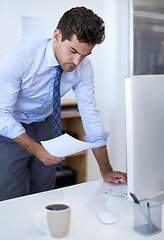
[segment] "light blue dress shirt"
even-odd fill
[[[51,39],[45,39],[47,40],[30,41],[17,46],[6,53],[0,65],[0,135],[5,136],[10,138],[14,138],[26,132],[21,123],[29,123],[42,121],[52,113],[53,91],[53,80],[56,72],[55,67],[59,64],[54,55],[52,48],[53,40]],[[86,133],[85,140],[89,142],[99,142],[101,147],[108,138],[109,133],[104,130],[104,126],[95,104],[94,95],[94,78],[91,64],[87,56],[73,72],[63,72],[61,80],[60,89],[61,98],[63,96],[72,88],[76,97],[78,104],[79,112],[81,116],[85,132]]]

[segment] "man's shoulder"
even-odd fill
[[[51,40],[49,39],[42,39],[44,40],[39,40],[29,41],[23,42],[11,48],[7,51],[3,57],[2,62],[5,66],[5,64],[10,65],[19,66],[19,65],[23,67],[23,66],[27,66],[32,63],[37,62],[45,56],[45,54],[48,42]]]
[[[92,62],[90,61],[88,56],[86,56],[82,62],[81,61],[80,65],[90,64]]]
[[[18,44],[12,48],[8,50],[8,53],[18,54],[20,55],[29,54],[33,54],[33,55],[37,53],[37,51],[41,51],[40,50],[44,51],[44,50],[47,46],[47,45],[50,40],[51,39],[41,39],[39,40],[31,40],[23,42],[22,42]]]
[[[80,63],[78,67],[77,66],[78,71],[82,71],[87,67],[92,68],[92,66],[91,62],[88,57],[84,57],[86,58]]]

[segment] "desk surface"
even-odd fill
[[[112,185],[112,183],[106,183],[101,180],[93,181],[68,187],[22,197],[0,202],[0,239],[5,240],[43,240],[53,239],[49,235],[41,231],[37,226],[35,222],[35,217],[38,212],[43,212],[46,204],[58,201],[66,201],[72,208],[72,214],[71,225],[69,233],[65,238],[61,238],[59,239],[74,240],[101,240],[99,239],[106,240],[110,239],[113,240],[143,240],[147,238],[133,231],[133,212],[134,202],[129,202],[126,198],[110,196],[107,197],[102,195],[102,192],[108,190]],[[114,211],[117,217],[117,221],[115,224],[107,225],[101,223],[97,216],[96,212],[100,210],[110,210]],[[149,240],[164,240],[164,220],[162,226],[163,231],[160,233],[149,237]],[[164,217],[164,210],[163,212],[163,219]]]

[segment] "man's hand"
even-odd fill
[[[62,161],[63,160],[65,160],[65,158],[58,157],[54,156],[47,152],[45,148],[40,144],[39,143],[36,147],[35,145],[35,151],[34,155],[40,160],[47,166],[54,164],[56,164]]]
[[[118,183],[120,178],[121,179],[127,184],[127,174],[123,172],[117,171],[110,171],[104,175],[103,178],[105,182],[109,182]]]
[[[47,166],[59,163],[60,162],[66,158],[56,157],[47,152],[45,148],[40,144],[31,139],[28,135],[24,133],[24,134],[21,135],[13,139],[13,141],[14,141],[28,151],[34,155]]]
[[[93,152],[96,159],[98,163],[102,177],[103,177],[104,181],[109,182],[118,183],[120,178],[121,179],[127,184],[127,174],[123,172],[117,171],[113,171],[112,166],[110,164],[107,151],[106,146],[104,146],[97,148],[93,149]]]

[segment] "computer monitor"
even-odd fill
[[[128,198],[131,199],[129,192],[131,192],[135,194],[139,200],[146,198],[153,198],[164,191],[164,75],[141,75],[125,78],[125,98],[126,120],[126,131],[127,153],[127,163],[128,185]],[[164,201],[164,197],[162,200],[160,195],[159,200]]]

